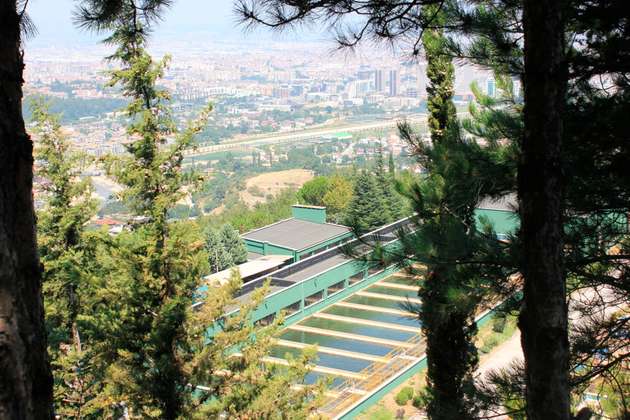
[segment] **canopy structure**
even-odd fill
[[[291,260],[293,257],[286,255],[266,255],[251,261],[249,261],[222,271],[204,277],[204,281],[210,285],[223,285],[230,279],[233,270],[237,270],[244,282],[250,279],[259,277],[280,267]]]

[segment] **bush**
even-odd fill
[[[496,347],[500,340],[498,339],[500,338],[495,335],[491,335],[485,339],[483,345],[480,350],[481,352],[486,354],[490,352],[494,347]]]
[[[493,318],[492,330],[496,333],[503,333],[505,329],[506,323],[506,317],[502,315],[498,315]]]
[[[414,396],[412,400],[412,404],[414,407],[419,409],[424,408],[427,406],[427,401],[424,394],[423,393],[419,393]]]
[[[395,398],[395,402],[400,406],[406,405],[408,401],[410,401],[413,397],[414,391],[413,393],[413,388],[409,387],[403,387],[398,393]]]

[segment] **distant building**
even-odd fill
[[[351,238],[353,234],[350,228],[342,225],[326,223],[326,207],[295,205],[292,208],[293,217],[246,233],[242,235],[251,259],[265,255],[282,255],[289,256],[294,262],[335,246],[346,240]]]
[[[389,96],[396,96],[398,95],[399,83],[399,79],[398,70],[394,69],[393,69],[389,71]]]
[[[369,70],[362,69],[357,72],[357,78],[360,80],[370,80],[373,72]]]
[[[125,223],[121,221],[108,217],[102,217],[104,218],[99,218],[93,221],[92,225],[99,228],[103,227],[107,227],[108,231],[110,235],[115,235],[121,233],[124,227]]]
[[[383,77],[383,71],[379,69],[378,69],[374,72],[375,80],[374,78],[374,83],[375,91],[377,92],[381,92],[384,90]]]

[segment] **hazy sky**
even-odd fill
[[[233,12],[233,0],[175,0],[172,8],[168,9],[164,16],[164,21],[159,24],[155,30],[155,38],[172,37],[180,39],[187,38],[187,34],[195,32],[203,32],[207,33],[217,40],[255,40],[272,36],[268,30],[260,29],[253,33],[244,33],[242,26],[236,26],[236,18]],[[69,46],[77,43],[82,45],[95,43],[103,36],[97,36],[78,29],[72,24],[72,12],[78,4],[77,0],[30,0],[28,6],[28,13],[38,29],[38,34],[28,42],[40,46]],[[315,38],[307,31],[297,34],[273,35],[273,40],[292,39],[321,39],[321,36]]]

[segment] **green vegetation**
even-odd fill
[[[64,124],[75,123],[81,119],[87,117],[104,118],[106,114],[115,112],[127,105],[128,100],[120,98],[93,98],[89,99],[70,96],[61,100],[54,98],[47,98],[50,102],[49,109],[51,113],[60,116],[60,122]],[[35,119],[30,108],[26,106],[24,108],[24,119]],[[26,96],[24,103],[27,104],[36,98],[32,96]]]
[[[395,401],[399,406],[403,406],[407,404],[410,400],[412,400],[414,393],[414,391],[412,387],[406,386],[401,389],[395,397]]]
[[[490,353],[494,348],[503,343],[513,336],[517,328],[517,317],[513,315],[496,314],[492,321],[479,328],[477,336],[477,344],[481,353],[486,354]]]
[[[247,261],[247,252],[244,240],[240,236],[238,231],[233,228],[230,224],[225,224],[219,232],[222,245],[230,256],[234,264],[240,264]]]
[[[33,134],[37,136],[39,146],[35,157],[41,166],[40,175],[48,181],[45,185],[46,204],[38,213],[38,244],[43,268],[45,315],[49,349],[54,378],[55,407],[58,414],[72,418],[82,412],[86,415],[92,413],[93,409],[84,410],[82,402],[94,399],[98,390],[88,385],[94,382],[94,375],[89,371],[91,352],[85,341],[85,332],[79,322],[90,312],[86,309],[89,303],[89,285],[96,272],[94,259],[95,243],[99,237],[85,231],[85,225],[96,212],[96,204],[91,197],[91,186],[88,180],[77,181],[78,176],[88,161],[86,157],[71,151],[61,131],[59,117],[50,113],[48,104],[40,98],[31,104],[34,125]],[[74,387],[75,382],[86,383],[85,387]]]
[[[297,192],[297,197],[300,204],[305,204],[317,206],[324,206],[324,197],[330,188],[330,179],[327,177],[319,176],[305,183]]]
[[[111,298],[89,317],[93,329],[101,333],[94,344],[97,362],[102,368],[102,390],[98,396],[104,415],[117,416],[120,409],[105,401],[127,401],[127,409],[139,416],[172,419],[179,417],[190,403],[191,395],[188,385],[192,378],[185,365],[191,357],[186,327],[193,295],[201,277],[208,269],[198,229],[190,223],[168,223],[168,213],[183,196],[186,187],[192,180],[182,170],[183,151],[192,144],[194,137],[204,125],[211,109],[203,110],[198,120],[189,122],[184,130],[178,131],[170,115],[169,95],[157,86],[168,64],[168,56],[156,62],[144,48],[146,40],[132,6],[123,4],[118,21],[97,27],[113,32],[108,41],[117,48],[110,60],[118,66],[110,73],[112,86],[118,86],[130,101],[125,111],[129,118],[128,135],[135,140],[126,147],[130,155],[123,157],[108,156],[103,161],[107,173],[124,187],[119,196],[141,223],[115,237],[110,248],[103,250],[100,262],[104,273],[95,283],[95,293],[107,292]],[[172,137],[172,143],[165,147],[167,137]]]
[[[208,262],[212,273],[218,272],[247,261],[247,252],[244,240],[240,237],[238,232],[229,224],[225,224],[218,230],[208,228],[205,235],[206,239],[205,245],[208,256]]]
[[[335,175],[331,177],[328,187],[328,189],[324,195],[322,201],[327,210],[327,216],[330,222],[342,223],[346,216],[346,212],[351,202],[353,195],[352,181],[340,175]]]
[[[202,384],[207,387],[185,413],[193,419],[219,418],[224,415],[233,418],[271,419],[280,418],[306,419],[311,412],[322,403],[325,381],[296,390],[292,389],[293,384],[303,382],[315,357],[315,349],[311,347],[290,360],[287,367],[264,363],[260,360],[269,354],[283,320],[280,316],[268,327],[258,328],[250,322],[251,313],[261,303],[268,291],[268,285],[256,291],[248,304],[242,304],[237,315],[223,320],[221,329],[209,340],[205,333],[208,325],[214,325],[223,317],[227,307],[235,304],[233,297],[242,284],[239,275],[234,275],[224,287],[206,292],[205,303],[198,312],[194,312],[189,332],[194,355],[189,365],[194,383]],[[237,347],[241,355],[235,358],[233,353]]]
[[[241,201],[228,202],[225,208],[220,214],[216,215],[203,217],[200,222],[203,227],[211,226],[217,228],[225,224],[229,224],[242,233],[257,228],[291,217],[291,205],[295,204],[296,200],[295,191],[289,189],[282,192],[263,203],[256,204],[251,208]]]
[[[380,187],[375,176],[363,170],[357,177],[354,183],[353,197],[348,207],[347,216],[347,224],[351,226],[358,232],[363,233],[383,225],[392,220],[385,199],[383,192]]]
[[[377,407],[377,408],[369,413],[369,420],[394,420],[394,415],[388,410],[384,407]]]
[[[303,381],[314,353],[311,349],[290,362],[288,367],[277,368],[261,362],[269,352],[282,318],[269,328],[257,328],[247,321],[268,290],[264,286],[235,318],[222,319],[242,281],[235,275],[226,286],[207,290],[201,310],[190,309],[203,277],[212,265],[215,270],[246,260],[246,249],[236,230],[227,224],[205,238],[197,223],[168,219],[197,177],[182,170],[183,153],[204,125],[211,109],[206,109],[182,131],[176,129],[169,112],[169,94],[157,87],[168,63],[168,58],[155,62],[145,49],[145,33],[137,29],[148,22],[136,15],[133,4],[122,2],[116,18],[99,23],[96,29],[113,31],[109,41],[117,48],[111,59],[118,67],[111,72],[111,85],[118,85],[130,100],[125,111],[129,117],[128,133],[133,140],[127,145],[129,156],[105,156],[99,163],[123,188],[119,197],[131,214],[131,226],[113,237],[101,231],[87,232],[83,229],[95,210],[88,181],[77,181],[77,175],[84,165],[82,157],[72,154],[60,133],[58,117],[51,116],[43,103],[34,105],[35,132],[41,139],[41,173],[47,182],[46,206],[40,226],[40,245],[47,282],[45,301],[55,372],[55,403],[64,417],[116,418],[127,415],[146,418],[214,418],[223,413],[245,415],[255,418],[273,418],[281,414],[304,419],[319,400],[321,384],[293,391],[289,385]],[[220,324],[223,328],[210,341],[205,333],[210,326]],[[203,384],[210,392],[200,393],[189,384]],[[92,16],[86,8],[83,18],[92,25]],[[242,357],[232,357],[235,347],[240,349]],[[222,251],[222,259],[214,258],[214,251]]]
[[[473,261],[482,253],[496,246],[497,241],[491,230],[476,226],[474,211],[482,197],[498,195],[502,192],[488,170],[502,171],[496,157],[501,151],[500,146],[493,144],[482,148],[477,142],[466,139],[461,131],[453,101],[455,72],[451,57],[447,53],[448,40],[440,30],[428,30],[423,33],[422,41],[427,60],[429,126],[432,142],[428,145],[408,127],[401,126],[401,134],[414,151],[414,156],[427,168],[428,174],[410,187],[407,191],[417,215],[415,220],[416,232],[404,237],[405,255],[411,255],[412,260],[426,265],[427,273],[418,293],[422,303],[419,309],[419,316],[426,339],[427,368],[426,409],[430,419],[473,419],[477,417],[476,390],[474,375],[478,362],[478,354],[474,342],[477,331],[475,316],[481,302],[489,297],[490,283],[503,281],[505,275],[500,272],[487,272]],[[444,22],[445,16],[437,6],[426,6],[424,11],[435,15],[438,22]]]

